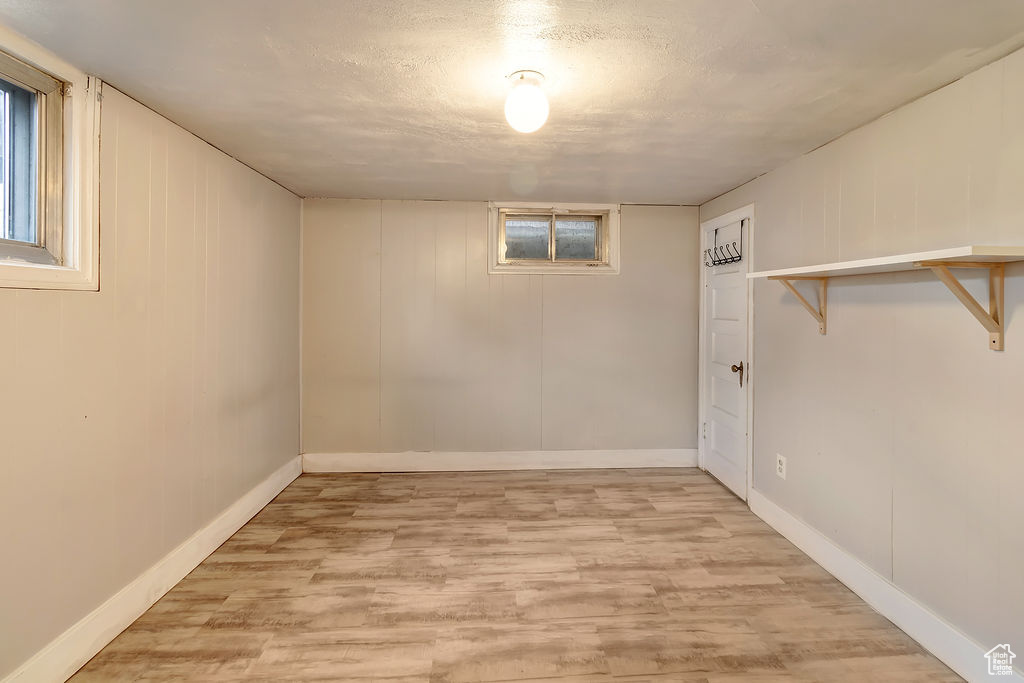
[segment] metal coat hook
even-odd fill
[[[704,265],[707,267],[713,267],[738,262],[742,260],[742,249],[738,241],[734,241],[720,245],[717,242],[717,229],[715,232],[715,245],[711,248],[706,249],[704,253]]]

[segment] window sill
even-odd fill
[[[79,290],[98,291],[98,280],[91,271],[53,264],[45,264],[11,260],[0,260],[0,288]]]
[[[612,275],[619,274],[619,268],[609,264],[565,263],[546,263],[535,265],[529,265],[520,263],[510,264],[495,264],[491,263],[488,270],[489,274],[508,274],[506,273],[549,275],[596,275],[601,274]]]
[[[0,264],[11,263],[31,266],[42,265],[55,265],[57,261],[51,252],[44,247],[0,239]]]

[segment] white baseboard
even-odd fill
[[[1024,677],[1019,672],[1007,677],[993,677],[988,674],[985,654],[996,642],[983,647],[947,622],[818,531],[772,502],[755,489],[751,489],[748,502],[752,511],[879,612],[961,676],[970,681],[1002,680],[1008,683],[1024,683]]]
[[[301,457],[295,457],[233,504],[206,526],[198,531],[125,587],[59,636],[4,679],[3,683],[34,683],[44,681],[65,681],[247,522],[301,473]]]
[[[501,452],[432,452],[374,453],[307,453],[303,455],[303,471],[313,473],[340,472],[398,472],[557,469],[697,467],[697,449],[633,449],[627,450],[505,451]]]

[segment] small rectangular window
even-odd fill
[[[512,263],[526,261],[537,263],[562,262],[587,262],[597,264],[605,263],[601,247],[601,228],[604,216],[597,214],[590,215],[584,214],[560,215],[554,212],[532,214],[503,212],[501,218],[504,249],[500,259],[502,263]]]
[[[531,208],[519,205],[492,205],[492,239],[493,249],[489,272],[527,272],[532,273],[575,272],[617,272],[618,206],[559,205],[541,208]]]
[[[63,261],[63,115],[64,83],[57,79],[13,57],[0,53],[0,258],[40,264],[61,265]]]
[[[5,34],[14,44],[0,44],[0,288],[21,288],[96,291],[99,287],[99,227],[98,200],[101,81],[84,73],[42,47]]]

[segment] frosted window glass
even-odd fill
[[[547,260],[549,256],[550,221],[533,216],[529,217],[522,217],[508,216],[505,221],[505,237],[506,251],[505,258],[510,260],[519,259],[542,259]]]
[[[598,220],[592,217],[585,218],[560,218],[556,220],[555,229],[556,248],[555,253],[556,260],[570,259],[579,260],[593,260],[597,258]]]

